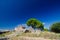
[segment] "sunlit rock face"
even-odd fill
[[[19,32],[23,32],[25,29],[26,28],[21,25],[20,25],[16,27],[15,30],[15,31]]]
[[[35,29],[31,27],[30,26],[29,31],[32,33],[40,33],[42,31],[39,29]]]
[[[31,27],[28,28],[28,30],[25,26],[21,25],[19,25],[15,28],[15,32],[27,32],[36,33],[40,33],[42,31],[39,29],[35,29]]]
[[[31,27],[30,26],[29,31],[31,31],[32,33],[36,31]]]

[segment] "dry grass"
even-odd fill
[[[19,34],[14,37],[11,38],[11,40],[60,40],[60,34],[58,34],[51,32],[42,32],[38,33],[25,33]]]
[[[51,32],[40,32],[39,34],[37,33],[23,33],[20,35],[16,35],[18,36],[22,36],[33,37],[41,37],[51,39],[60,39],[60,34],[56,34]]]
[[[0,37],[5,37],[7,35],[12,34],[12,32],[8,32],[6,33],[0,34]]]
[[[45,39],[40,37],[36,38],[38,37],[25,37],[22,36],[18,37],[13,37],[9,40],[51,40],[49,39]]]

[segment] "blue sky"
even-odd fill
[[[52,23],[56,22],[60,22],[60,1],[58,0],[0,0],[0,29],[13,29],[16,25],[21,24],[25,24],[27,20],[28,19],[32,17],[37,19],[43,22],[44,24],[45,22],[45,27],[48,28],[49,28]]]

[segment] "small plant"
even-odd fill
[[[5,35],[4,34],[0,34],[0,37],[5,37]]]
[[[46,28],[44,28],[44,31],[50,31]]]

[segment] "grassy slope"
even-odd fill
[[[22,33],[22,34],[19,34],[11,38],[12,40],[17,40],[20,39],[20,40],[23,40],[26,39],[25,37],[30,37],[30,38],[34,38],[34,40],[35,40],[35,38],[43,38],[42,40],[45,39],[47,40],[47,39],[50,40],[50,39],[52,40],[55,39],[55,40],[60,39],[60,34],[52,33],[52,32],[40,32],[40,33]],[[29,39],[27,38],[27,39]],[[32,39],[31,39],[32,40]],[[37,39],[38,40],[38,39]]]

